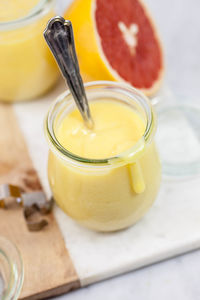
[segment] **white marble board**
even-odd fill
[[[184,181],[167,181],[163,180],[158,198],[148,214],[139,222],[134,226],[126,230],[114,233],[106,234],[97,233],[86,229],[77,224],[56,207],[54,212],[58,223],[78,274],[81,281],[82,286],[119,274],[189,251],[200,247],[200,178]],[[48,194],[50,194],[48,185],[46,172],[48,147],[43,134],[43,127],[44,117],[50,104],[65,87],[61,84],[52,93],[45,96],[39,101],[27,103],[21,103],[14,106],[21,128],[23,132],[35,167],[38,172],[42,183]]]

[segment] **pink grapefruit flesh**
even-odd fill
[[[119,77],[137,88],[147,90],[152,88],[160,79],[163,66],[163,58],[159,40],[155,31],[155,28],[146,12],[146,10],[139,0],[96,0],[95,17],[96,27],[100,40],[101,47],[103,51],[105,58],[112,69]]]

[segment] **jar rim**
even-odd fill
[[[22,286],[24,278],[24,271],[22,258],[20,253],[16,245],[9,240],[3,236],[0,236],[0,254],[4,257],[7,262],[9,269],[9,276],[8,287],[3,298],[4,299],[18,299]],[[1,244],[2,242],[3,246]]]
[[[50,5],[51,6],[54,2],[56,0],[40,0],[29,12],[28,14],[22,17],[8,21],[2,22],[0,22],[0,29],[1,31],[5,31],[15,29],[21,27],[22,27],[28,23],[33,21],[42,15],[46,13],[46,10],[48,10]]]
[[[132,158],[143,151],[145,145],[149,143],[154,135],[156,127],[156,123],[154,111],[149,99],[138,90],[127,84],[126,83],[110,81],[93,81],[91,82],[84,83],[87,93],[87,88],[93,88],[98,87],[105,86],[109,88],[116,88],[116,91],[120,91],[129,96],[135,101],[136,94],[139,99],[140,99],[140,103],[146,114],[147,119],[146,123],[146,127],[143,136],[132,147],[127,150],[122,152],[117,155],[106,158],[100,159],[93,159],[82,157],[71,152],[64,148],[57,139],[53,127],[53,122],[56,116],[54,111],[64,100],[68,96],[72,93],[68,90],[58,96],[56,100],[52,103],[45,119],[44,128],[45,126],[45,134],[49,145],[51,150],[55,153],[59,155],[62,159],[69,161],[75,165],[80,166],[80,163],[85,166],[88,165],[88,166],[95,165],[99,167],[111,165],[122,165],[132,160]]]

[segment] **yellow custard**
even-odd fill
[[[3,22],[15,20],[23,17],[30,13],[33,8],[41,1],[39,0],[0,0],[0,22]]]
[[[55,133],[58,141],[64,148],[76,155],[91,159],[102,159],[121,156],[104,167],[99,167],[98,164],[85,167],[82,163],[78,166],[71,165],[60,158],[54,153],[50,151],[48,173],[49,171],[49,180],[54,197],[59,206],[70,216],[82,224],[95,230],[102,231],[112,231],[121,229],[131,225],[138,221],[145,213],[153,203],[157,194],[160,183],[160,163],[153,141],[147,145],[142,141],[146,126],[142,117],[127,105],[111,100],[103,100],[90,103],[91,112],[95,125],[92,130],[87,129],[83,123],[79,111],[75,110],[67,114],[60,123]],[[141,142],[141,149],[137,154],[129,150],[135,145]],[[129,151],[132,155],[123,155],[123,151]]]
[[[95,126],[91,130],[86,127],[78,110],[72,111],[63,121],[57,131],[57,138],[62,145],[71,152],[77,155],[88,158],[100,159],[107,158],[118,155],[120,153],[130,148],[143,136],[145,129],[145,125],[141,117],[127,106],[112,101],[100,100],[102,101],[90,103],[90,107]]]
[[[55,15],[53,4],[53,1],[44,1],[42,6],[39,9],[39,0],[1,0],[0,3],[0,80],[0,101],[19,101],[32,99],[47,91],[56,81],[58,77],[58,69],[52,55],[49,50],[44,40],[43,32],[49,19]]]

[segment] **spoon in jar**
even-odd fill
[[[86,93],[84,88],[83,81],[80,74],[78,61],[75,48],[72,24],[70,21],[66,20],[62,17],[56,16],[49,21],[46,28],[44,32],[44,36],[46,41],[58,64],[60,70],[69,88],[77,106],[81,114],[86,126],[91,130],[94,124],[91,115],[87,97],[86,98]]]

